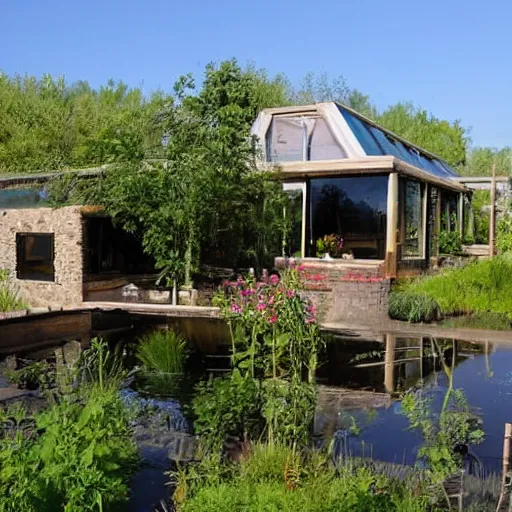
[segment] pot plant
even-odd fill
[[[317,253],[317,257],[322,258],[328,259],[335,258],[341,258],[343,254],[344,240],[340,235],[334,234],[330,234],[328,235],[324,235],[324,237],[318,239],[316,243]]]

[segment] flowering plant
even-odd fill
[[[344,244],[344,239],[340,235],[334,234],[330,234],[318,239],[316,243],[317,249],[317,257],[322,257],[327,254],[334,258],[338,258],[342,256],[343,252]]]
[[[320,339],[317,321],[317,308],[299,292],[303,287],[303,267],[294,267],[285,270],[281,275],[264,273],[259,282],[252,276],[245,277],[239,276],[236,281],[226,281],[214,299],[214,304],[221,308],[221,316],[227,320],[231,330],[233,365],[241,369],[247,369],[253,377],[257,371],[263,371],[265,375],[275,377],[279,375],[302,374],[303,367],[307,367],[310,383],[313,379],[317,364],[317,353]]]

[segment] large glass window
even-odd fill
[[[275,116],[267,133],[266,139],[267,153],[267,161],[276,162],[324,160],[346,158],[346,154],[337,142],[325,120],[321,117],[311,116],[299,116],[295,117],[281,116]]]
[[[50,233],[18,233],[16,236],[17,250],[17,278],[20,279],[46,281],[54,281],[55,277],[54,262],[54,235]]]
[[[310,213],[310,243],[309,251],[311,256],[316,256],[316,243],[318,239],[331,234],[340,235],[344,240],[344,250],[356,258],[369,259],[384,259],[385,249],[386,216],[387,202],[387,176],[320,178],[311,180]]]
[[[403,215],[402,230],[402,258],[417,258],[424,257],[424,240],[423,217],[423,192],[424,186],[417,181],[403,180],[402,185]]]
[[[454,192],[443,190],[441,194],[441,229],[445,231],[458,231],[458,194]]]

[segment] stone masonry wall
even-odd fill
[[[382,277],[383,269],[379,262],[369,262],[359,263],[348,260],[344,261],[336,260],[330,261],[315,259],[304,259],[296,264],[303,266],[306,283],[306,293],[317,306],[321,321],[325,323],[351,321],[355,323],[372,323],[388,317],[388,298],[391,287],[391,281]],[[284,267],[284,261],[276,258],[276,268]]]
[[[78,306],[82,303],[83,259],[82,252],[82,227],[80,207],[72,206],[58,209],[45,208],[29,209],[12,209],[0,210],[0,269],[8,269],[24,300],[32,307],[49,307],[54,308]],[[29,280],[16,278],[16,267],[17,263],[16,248],[16,233],[54,233],[54,252],[55,282],[50,282]]]

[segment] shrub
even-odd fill
[[[499,253],[503,254],[512,251],[512,216],[506,215],[501,218],[497,221],[496,243],[496,247]]]
[[[404,291],[395,291],[390,293],[389,297],[388,312],[389,316],[394,319],[411,322],[430,322],[438,318],[440,309],[436,300],[424,294]]]
[[[145,370],[149,372],[156,372],[168,374],[179,374],[183,373],[187,355],[186,350],[186,342],[183,337],[172,330],[166,330],[158,329],[147,334],[142,337],[137,351],[137,356],[143,365]]]
[[[440,231],[438,238],[439,246],[439,250],[441,254],[452,255],[459,255],[463,254],[462,239],[460,232],[456,231]]]

